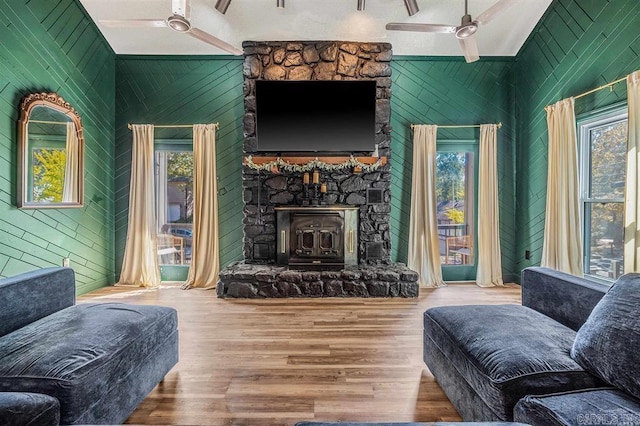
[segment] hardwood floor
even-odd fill
[[[461,419],[422,361],[422,313],[429,307],[446,305],[520,303],[520,287],[512,284],[502,288],[480,288],[471,284],[453,284],[445,288],[422,291],[418,299],[311,299],[223,300],[216,297],[215,291],[194,290],[184,291],[175,286],[164,286],[158,290],[121,287],[107,287],[79,298],[79,303],[111,301],[172,306],[178,310],[180,335],[180,361],[128,419],[128,423],[141,424],[204,425],[292,425],[299,421],[455,421]]]

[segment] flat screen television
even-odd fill
[[[375,127],[376,81],[277,81],[257,80],[256,85],[256,134],[258,151],[283,152],[334,152],[375,151]]]

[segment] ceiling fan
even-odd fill
[[[189,20],[191,0],[172,0],[172,15],[163,20],[159,19],[113,20],[100,20],[99,22],[107,27],[114,27],[118,28],[129,27],[135,27],[142,28],[146,27],[169,28],[181,33],[186,34],[235,55],[240,55],[244,53],[241,50],[226,42],[204,31],[192,26]]]
[[[438,24],[408,23],[388,23],[385,28],[388,30],[413,31],[439,33],[451,33],[455,35],[459,42],[467,63],[470,63],[479,60],[479,54],[475,34],[479,27],[486,24],[507,8],[515,3],[515,0],[499,0],[488,9],[479,15],[474,20],[468,13],[468,0],[465,0],[465,13],[459,26]]]

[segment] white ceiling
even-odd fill
[[[420,12],[409,18],[403,0],[367,0],[365,12],[356,11],[356,0],[287,0],[285,9],[276,8],[276,0],[232,0],[227,12],[224,16],[214,8],[216,0],[191,0],[191,25],[224,40],[241,49],[242,40],[334,40],[380,42],[392,43],[394,55],[420,55],[461,56],[459,43],[453,34],[439,34],[387,31],[384,24],[391,22],[429,23],[459,25],[464,11],[464,0],[418,0]],[[117,54],[200,55],[215,55],[228,53],[193,38],[166,28],[106,28],[99,21],[105,19],[164,19],[171,15],[171,0],[80,0],[107,40]],[[477,38],[480,56],[515,56],[549,5],[552,0],[514,0],[515,4],[478,31]],[[491,6],[497,0],[469,0],[469,12],[474,18]]]

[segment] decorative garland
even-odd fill
[[[316,158],[304,164],[293,164],[278,157],[273,161],[262,164],[258,164],[254,163],[251,154],[246,159],[246,165],[250,168],[256,170],[261,170],[270,171],[273,173],[279,173],[280,169],[290,172],[304,172],[311,171],[315,169],[319,169],[329,171],[333,171],[353,167],[357,167],[361,168],[363,172],[372,172],[379,168],[382,164],[382,156],[374,164],[366,164],[361,162],[351,155],[349,159],[342,163],[334,164],[324,162]]]

